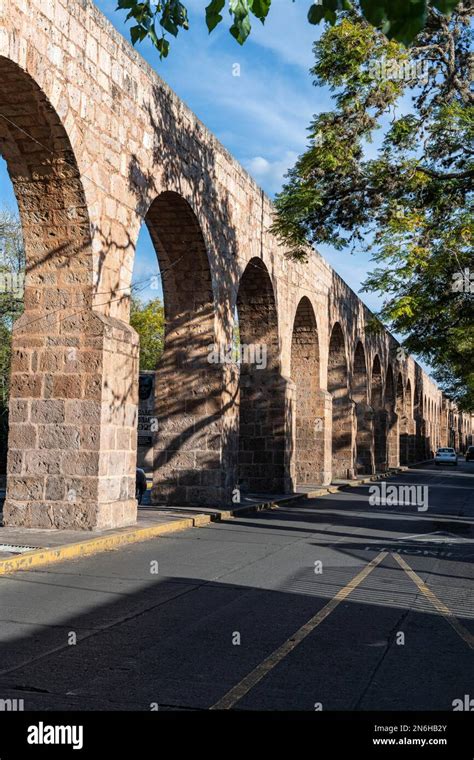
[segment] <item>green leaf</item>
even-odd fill
[[[176,37],[180,28],[188,29],[188,21],[186,9],[179,0],[169,0],[163,4],[163,12],[160,21],[160,25],[171,34]]]
[[[156,38],[156,43],[154,43],[156,47],[160,53],[160,58],[165,58],[168,56],[169,50],[169,42],[163,37],[161,38]]]
[[[308,14],[308,21],[312,24],[318,24],[323,19],[327,21],[333,26],[337,20],[337,11],[350,8],[351,4],[346,0],[322,0],[322,3],[313,3],[309,9]]]
[[[324,18],[325,14],[325,10],[321,5],[317,4],[312,4],[309,9],[307,17],[310,24],[318,24]]]
[[[153,16],[150,7],[148,3],[138,3],[134,2],[131,9],[128,14],[126,18],[126,22],[127,21],[133,18],[137,23],[148,29],[151,23]]]
[[[136,0],[118,0],[118,4],[116,10],[127,9],[131,9],[135,7],[137,5]]]
[[[149,31],[139,24],[135,26],[131,27],[130,32],[132,43],[134,46],[138,41],[142,41],[147,35]]]
[[[153,24],[150,29],[149,31],[149,35],[153,45],[159,49],[159,40],[157,36],[156,31],[154,24]]]
[[[211,0],[211,1],[205,10],[206,16],[206,22],[209,32],[212,32],[215,27],[221,22],[223,17],[220,13],[224,7],[225,3],[225,0]]]
[[[240,45],[243,45],[249,34],[251,30],[251,25],[250,20],[248,15],[242,19],[236,20],[229,30],[231,34],[236,40]]]
[[[437,9],[444,14],[448,15],[455,9],[459,2],[459,0],[431,0],[431,5]]]
[[[234,17],[234,21],[229,31],[239,44],[243,44],[247,38],[251,30],[251,24],[249,14],[249,8],[246,0],[230,0],[230,14]]]
[[[264,23],[270,9],[271,4],[272,0],[249,0],[249,6],[253,14],[263,23]]]
[[[178,2],[175,14],[175,18],[179,26],[187,30],[189,29],[189,24],[188,13],[186,7],[180,2]]]
[[[160,21],[160,25],[167,31],[171,34],[176,37],[178,33],[178,28],[169,14],[162,16]]]
[[[412,0],[408,3],[404,0],[360,0],[361,9],[365,17],[373,26],[378,27],[390,39],[394,39],[408,46],[422,29],[425,25],[427,12],[426,0]]]
[[[337,16],[336,12],[330,9],[326,9],[325,12],[324,16],[325,20],[329,22],[331,25],[335,24],[337,20]]]

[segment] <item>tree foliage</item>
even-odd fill
[[[428,360],[446,391],[466,409],[474,409],[474,272],[468,272],[472,261],[473,221],[473,151],[472,34],[472,2],[463,2],[450,18],[431,8],[426,25],[410,49],[374,30],[356,10],[344,12],[335,25],[327,28],[314,48],[316,62],[312,70],[316,86],[329,86],[333,92],[334,110],[316,116],[309,128],[310,144],[288,175],[288,180],[276,201],[277,213],[273,229],[296,260],[308,257],[308,244],[329,243],[338,249],[370,247],[376,266],[365,283],[365,289],[378,292],[384,300],[378,316],[403,337],[406,349]],[[367,147],[378,131],[382,131],[374,157],[367,158]]]
[[[0,217],[0,474],[5,468],[5,459],[7,448],[8,424],[8,408],[10,377],[11,351],[11,335],[13,323],[23,310],[23,281],[25,262],[22,233],[18,217],[7,210],[0,210]]]
[[[163,351],[164,343],[164,330],[165,324],[163,303],[158,298],[144,303],[135,297],[132,297],[131,308],[130,323],[140,336],[140,370],[154,370]]]
[[[168,56],[170,45],[168,35],[177,36],[180,30],[187,30],[189,26],[188,10],[180,0],[118,0],[117,10],[128,10],[126,20],[134,23],[129,30],[133,45],[149,38],[160,54],[160,59]],[[359,9],[364,18],[371,24],[379,29],[390,39],[409,44],[425,25],[430,6],[445,14],[450,14],[457,4],[457,0],[361,0]],[[241,46],[250,35],[253,19],[264,23],[271,9],[272,0],[211,0],[204,8],[207,28],[211,33],[223,20],[226,9],[230,20],[229,32]],[[324,21],[333,25],[337,22],[340,13],[359,5],[353,0],[320,0],[312,3],[308,2],[308,22],[314,25]]]

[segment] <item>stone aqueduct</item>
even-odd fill
[[[290,263],[269,231],[272,205],[252,179],[88,0],[0,0],[0,152],[6,160],[20,209],[27,259],[24,312],[14,328],[7,491],[3,521],[10,526],[86,529],[127,525],[136,521],[135,480],[138,338],[129,325],[129,294],[136,242],[143,222],[151,233],[162,273],[167,325],[165,351],[157,371],[155,464],[153,498],[167,503],[228,504],[236,488],[253,492],[289,492],[297,485],[319,482],[427,459],[438,444],[466,445],[472,433],[472,419],[458,412],[411,357],[403,358],[390,334],[366,334],[369,311],[350,289],[316,253],[307,264]],[[208,362],[209,345],[230,345],[236,310],[242,344],[266,344],[267,368]]]

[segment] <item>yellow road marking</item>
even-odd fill
[[[239,701],[319,625],[323,622],[338,605],[352,593],[355,589],[387,555],[387,552],[381,552],[372,560],[343,588],[335,595],[331,601],[301,627],[286,641],[263,661],[241,681],[224,695],[218,702],[213,705],[210,709],[220,710],[229,709]]]
[[[458,634],[468,645],[472,649],[474,649],[474,637],[458,620],[451,611],[428,587],[424,582],[403,558],[399,554],[395,553],[393,555],[397,562],[413,581],[419,589],[435,608],[446,620],[454,629]]]

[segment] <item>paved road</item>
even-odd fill
[[[473,693],[474,612],[474,463],[462,463],[456,471],[425,467],[390,479],[389,484],[428,486],[428,509],[420,512],[416,506],[370,506],[368,485],[320,499],[200,528],[82,560],[0,579],[0,698],[24,699],[25,709],[148,710],[159,704],[159,709],[221,709],[384,710],[451,710],[453,701]]]

